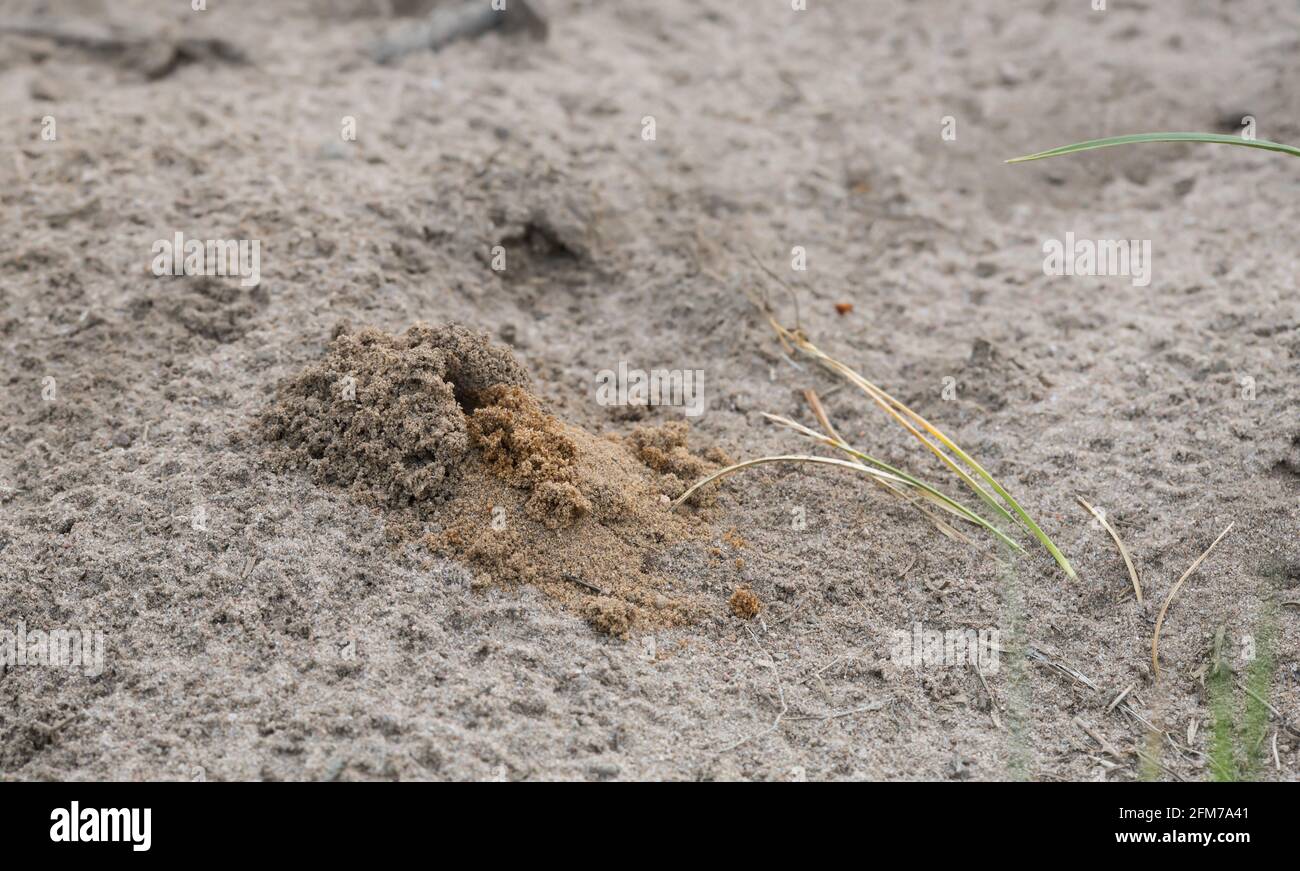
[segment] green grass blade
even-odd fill
[[[854,448],[842,441],[825,436],[782,416],[763,413],[767,418],[828,446],[835,448],[863,462],[877,467],[901,479],[921,492],[923,496],[963,519],[986,530],[1018,553],[1025,553],[1024,548],[1017,542],[1010,538],[997,527],[966,506],[906,472],[894,466]]]
[[[1010,494],[979,464],[930,422],[844,364],[830,357],[804,338],[785,330],[784,335],[792,339],[795,347],[819,360],[826,366],[857,386],[929,448],[980,497],[1007,520],[1023,524],[1046,548],[1069,578],[1075,579],[1077,575],[1066,557],[1049,537]],[[918,431],[913,423],[922,428],[988,484],[992,489],[1014,512],[1014,517],[949,456]]]
[[[827,457],[800,455],[773,455],[749,460],[734,464],[713,472],[694,484],[670,505],[674,509],[707,484],[746,468],[762,464],[781,462],[792,462],[833,465],[854,470],[871,477],[895,484],[906,485],[907,482],[883,471],[866,466],[860,463]]]
[[[927,420],[844,364],[834,359],[811,343],[800,328],[792,330],[782,326],[765,302],[751,295],[786,349],[797,349],[861,390],[898,423],[930,450],[992,509],[1010,523],[1020,523],[1042,543],[1069,578],[1075,579],[1077,575],[1068,560],[1056,545],[1010,494],[984,469]],[[988,484],[998,496],[1012,508],[1014,515],[1010,512],[949,455],[950,451]],[[946,451],[920,431],[918,425],[945,446]]]
[[[955,444],[936,431],[937,435],[946,446],[990,485],[995,492],[1011,507],[1019,519],[1051,554],[1070,579],[1075,579],[1077,576],[1069,561],[1049,537],[1011,495],[981,466]]]
[[[1300,148],[1270,141],[1246,139],[1239,135],[1178,132],[1158,133],[1134,134],[1090,140],[1059,147],[1024,156],[1009,159],[1005,163],[1018,163],[1086,151],[1128,144],[1158,142],[1191,142],[1234,145],[1288,154],[1300,158]]]
[[[810,342],[791,333],[787,333],[788,337],[794,340],[795,347],[818,360],[824,366],[859,388],[881,408],[931,451],[996,513],[1009,523],[1016,523],[1015,518],[949,456],[905,419],[900,409],[912,415],[911,411],[849,367],[826,354]]]
[[[776,455],[753,459],[734,464],[714,472],[694,484],[670,505],[674,509],[703,487],[714,481],[753,466],[770,463],[787,462],[832,465],[853,470],[887,484],[913,486],[909,476],[899,476],[860,463],[825,457],[805,455]],[[940,504],[954,504],[961,510],[953,512],[990,531],[1013,547],[1023,553],[1023,548],[1000,532],[997,528],[954,501],[934,491],[938,495]],[[920,485],[923,490],[933,490],[925,485]]]

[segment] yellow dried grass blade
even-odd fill
[[[1133,586],[1137,602],[1140,606],[1143,601],[1141,586],[1138,573],[1129,555],[1125,546],[1114,529],[1103,514],[1091,505],[1081,496],[1076,496],[1078,502],[1083,507],[1099,522],[1108,533],[1116,546],[1128,570]]]
[[[1234,522],[1229,524],[1202,554],[1190,566],[1171,589],[1161,608],[1156,621],[1152,642],[1152,662],[1154,674],[1157,678],[1161,675],[1158,660],[1158,643],[1166,613],[1176,595],[1185,581],[1200,565],[1234,526]]]
[[[769,314],[768,319],[777,333],[799,349],[857,386],[933,452],[988,504],[1007,520],[1023,524],[1047,549],[1070,578],[1078,577],[1068,560],[1055,544],[1010,494],[979,464],[930,422],[844,364],[824,353],[804,337],[783,327]],[[940,442],[988,484],[999,497],[1011,507],[1014,517],[946,453],[924,436],[905,418],[904,414]]]

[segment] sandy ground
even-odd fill
[[[1220,626],[1228,664],[1246,674],[1245,649],[1263,625],[1275,627],[1270,701],[1291,724],[1300,724],[1300,308],[1297,304],[1300,174],[1283,155],[1176,145],[1132,148],[1015,167],[1002,159],[1068,141],[1143,130],[1231,130],[1252,113],[1261,138],[1300,142],[1300,10],[1289,2],[1038,3],[807,2],[549,0],[549,40],[494,34],[381,67],[363,53],[375,38],[413,25],[372,1],[208,2],[208,11],[142,0],[0,0],[0,23],[40,15],[124,32],[226,38],[248,55],[244,66],[205,56],[151,79],[149,58],[104,55],[31,37],[0,36],[0,628],[102,630],[103,673],[15,664],[0,671],[0,777],[18,779],[1064,779],[1207,778],[1211,716],[1201,672]],[[692,440],[742,458],[807,448],[761,418],[763,410],[810,420],[800,393],[816,386],[846,437],[958,491],[882,414],[820,372],[789,365],[742,291],[765,287],[790,321],[794,310],[758,262],[790,282],[808,334],[943,427],[1006,483],[1075,562],[1071,582],[1040,547],[1008,568],[986,539],[964,546],[863,480],[831,469],[762,467],[723,484],[707,542],[667,542],[655,567],[717,607],[695,625],[613,640],[532,587],[478,587],[464,568],[389,542],[383,514],[301,473],[273,471],[254,425],[283,381],[321,358],[338,323],[400,331],[417,321],[463,323],[510,344],[556,415],[598,434],[682,419],[681,410],[605,407],[593,400],[594,373],[619,365],[703,370],[707,411],[692,421]],[[970,666],[900,666],[890,639],[918,623],[929,629],[998,628],[1089,677],[1095,690],[1038,661],[1005,661],[984,685]],[[261,239],[261,285],[151,274],[151,245],[180,231],[188,237]],[[1042,242],[1070,232],[1080,238],[1151,239],[1152,279],[1044,276]],[[1273,720],[1264,736],[1264,779],[1300,778],[1300,739]],[[1234,528],[1182,589],[1164,621],[1158,682],[1149,661],[1155,617],[1172,584],[1230,521]],[[1079,493],[1108,512],[1142,572],[1142,607],[1109,538],[1074,501]],[[764,610],[746,622],[726,608],[736,586],[752,588]],[[1128,709],[1170,734],[1162,743],[1110,700],[1129,686]],[[495,244],[513,257],[504,273],[489,268]],[[789,269],[793,246],[806,248],[807,271]]]

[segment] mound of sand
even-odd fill
[[[327,358],[301,372],[282,388],[281,397],[263,418],[266,437],[281,444],[280,463],[310,467],[317,481],[352,488],[364,501],[392,508],[413,508],[423,513],[445,499],[470,449],[465,411],[487,387],[527,384],[528,376],[508,351],[492,346],[472,332],[456,325],[437,327],[417,323],[399,338],[375,329],[337,333]]]
[[[363,503],[385,510],[400,539],[418,535],[436,555],[460,559],[477,569],[476,584],[533,584],[587,618],[599,630],[623,637],[636,630],[682,624],[722,604],[703,601],[653,569],[654,554],[674,543],[699,538],[705,529],[700,518],[668,511],[668,502],[699,476],[728,458],[715,450],[698,457],[689,450],[686,423],[638,429],[627,438],[598,437],[553,417],[528,389],[528,374],[506,349],[463,327],[416,324],[398,337],[373,328],[338,332],[325,358],[288,380],[260,421],[276,468],[310,470],[316,482],[346,488]]]

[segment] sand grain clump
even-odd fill
[[[633,431],[628,441],[642,463],[662,475],[666,494],[673,498],[680,496],[689,486],[719,466],[728,464],[730,460],[725,453],[715,447],[707,449],[702,456],[692,453],[688,446],[689,425],[682,420],[655,427],[641,427]],[[715,493],[711,490],[693,495],[690,501],[694,504],[711,504]]]
[[[369,327],[356,332],[340,331],[324,360],[310,365],[281,388],[279,399],[261,420],[266,437],[277,446],[276,461],[280,467],[306,466],[319,482],[348,487],[369,502],[395,508],[428,508],[446,499],[470,447],[463,406],[492,386],[527,384],[528,375],[506,350],[492,346],[475,333],[457,325],[439,327],[417,324],[399,337]]]
[[[752,619],[760,613],[762,606],[761,601],[750,589],[743,587],[737,587],[729,600],[730,609],[734,615],[746,620]]]
[[[501,385],[484,392],[484,404],[469,416],[468,427],[471,440],[492,472],[505,481],[530,493],[525,509],[527,516],[552,528],[566,527],[591,511],[592,506],[578,486],[577,446],[557,419],[542,410],[536,399],[521,388]]]

